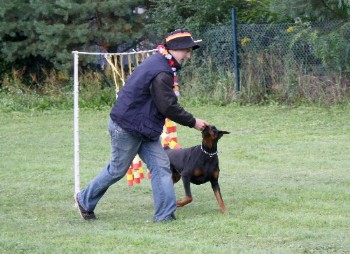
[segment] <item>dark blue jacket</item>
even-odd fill
[[[172,90],[172,81],[173,73],[171,68],[168,63],[167,59],[158,52],[145,60],[134,70],[119,93],[117,100],[111,111],[110,116],[113,121],[117,123],[120,127],[134,135],[139,136],[147,140],[158,140],[163,130],[164,121],[166,117],[183,125],[194,127],[195,121],[192,115],[181,108],[177,103],[177,99]]]

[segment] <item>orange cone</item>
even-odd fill
[[[133,173],[134,177],[134,184],[140,184],[141,181],[139,171],[138,169],[134,169],[134,175]]]
[[[140,178],[141,180],[144,179],[144,172],[142,166],[140,166],[139,169]]]

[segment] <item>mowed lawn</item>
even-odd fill
[[[176,211],[177,220],[169,223],[152,223],[153,205],[150,181],[144,178],[139,186],[128,187],[126,177],[110,188],[95,210],[98,220],[91,222],[82,221],[74,205],[73,111],[25,112],[0,113],[0,221],[0,253],[350,253],[350,107],[321,108],[313,107],[252,106],[244,107],[231,105],[225,107],[211,106],[185,107],[199,118],[205,119],[218,128],[232,133],[219,140],[220,177],[219,181],[225,203],[229,211],[226,215],[221,214],[210,185],[192,186],[194,199],[192,203]],[[81,186],[85,187],[102,168],[109,159],[109,136],[107,130],[109,108],[101,111],[80,110],[80,138]],[[201,143],[201,132],[186,127],[178,126],[179,144],[186,147]],[[185,195],[182,184],[178,183],[175,187],[177,197],[181,198]]]

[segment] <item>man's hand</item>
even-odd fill
[[[204,120],[202,120],[197,118],[195,119],[196,121],[194,128],[200,131],[202,131],[205,127],[209,125],[209,123]]]

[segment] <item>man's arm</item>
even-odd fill
[[[194,118],[192,114],[183,109],[178,103],[178,99],[173,90],[173,74],[165,72],[160,72],[154,79],[151,84],[150,89],[151,95],[159,111],[166,117],[173,121],[185,126],[192,127],[198,130],[204,130],[205,126],[210,125],[206,121],[198,118]]]
[[[196,119],[194,118],[192,114],[183,109],[178,103],[178,99],[173,90],[173,74],[165,72],[160,72],[154,79],[151,84],[150,89],[151,95],[159,111],[166,117],[182,125],[190,127],[194,127],[196,123]]]

